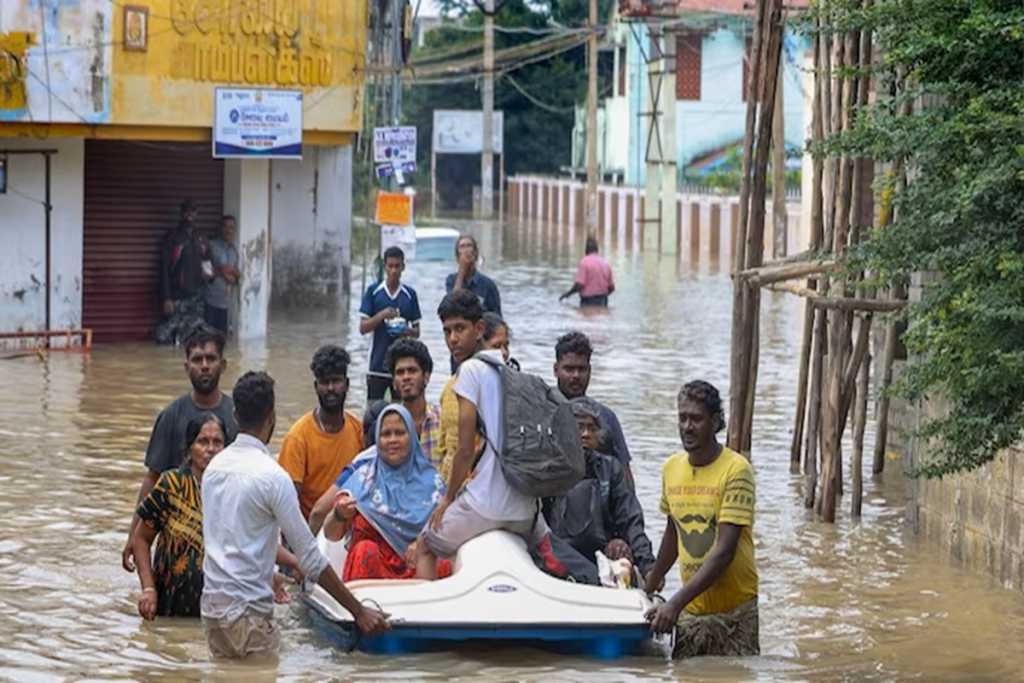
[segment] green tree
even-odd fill
[[[573,107],[584,101],[586,92],[585,46],[581,46],[518,68],[508,73],[518,86],[532,97],[533,102],[502,75],[495,80],[495,109],[503,111],[504,123],[505,167],[508,174],[526,172],[557,173],[560,167],[570,164]],[[437,84],[412,84],[404,89],[403,120],[418,129],[420,182],[427,183],[433,115],[434,109],[480,109],[479,81],[475,79]],[[559,26],[571,29],[584,27],[587,20],[587,0],[528,2],[522,0],[499,1],[495,17],[496,26],[513,29],[558,30]],[[481,44],[482,33],[443,26],[427,35],[425,46],[412,55],[413,62],[421,62],[459,49]],[[465,0],[442,0],[438,6],[466,28],[482,27],[483,15],[476,3]],[[539,40],[538,34],[498,31],[495,35],[496,51]],[[467,157],[458,168],[479,177],[479,157]],[[606,18],[611,6],[610,0],[601,0],[601,16]],[[608,64],[602,64],[607,81]],[[450,168],[453,160],[445,159]]]
[[[856,267],[867,267],[882,284],[906,285],[914,272],[935,272],[940,277],[925,289],[922,302],[908,310],[904,341],[911,355],[908,369],[893,390],[911,400],[942,396],[950,412],[923,425],[920,436],[936,444],[917,474],[932,476],[975,469],[1024,435],[1024,5],[1018,0],[877,0],[870,2],[828,3],[827,28],[839,31],[858,25],[873,30],[881,59],[876,76],[883,85],[875,104],[860,113],[850,133],[832,142],[830,151],[869,156],[883,162],[905,162],[907,182],[883,178],[878,189],[892,194],[895,218],[890,226],[873,234],[857,255]]]

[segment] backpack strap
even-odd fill
[[[494,443],[488,438],[486,427],[478,410],[477,415],[477,430],[485,442],[477,454],[472,468],[475,469],[485,450],[488,444],[495,453],[496,457],[500,458],[501,454]],[[506,366],[482,351],[479,351],[471,357],[482,362],[498,372],[499,378],[502,383],[504,379],[503,370]],[[504,397],[502,394],[502,404],[500,408],[502,416],[504,412]]]

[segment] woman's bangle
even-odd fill
[[[144,593],[148,593],[152,592],[153,593],[157,593],[157,591],[155,587],[146,587],[142,589],[143,594]]]

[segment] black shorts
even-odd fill
[[[608,303],[608,295],[596,295],[598,296],[582,297],[580,299],[580,306],[598,306],[607,307]]]
[[[228,310],[225,308],[218,308],[207,304],[205,305],[204,316],[205,322],[212,327],[226,334],[228,330]]]
[[[392,387],[392,378],[368,374],[366,375],[367,395],[367,401],[383,400]]]

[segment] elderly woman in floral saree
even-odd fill
[[[402,405],[393,404],[386,407],[377,419],[375,445],[362,453],[343,471],[337,482],[338,491],[333,508],[324,525],[325,536],[330,540],[339,541],[348,533],[348,553],[342,573],[343,581],[363,579],[407,579],[415,576],[415,567],[405,558],[412,557],[413,544],[445,490],[441,477],[422,451],[412,417]],[[439,576],[451,575],[451,563],[443,560],[438,563]]]

